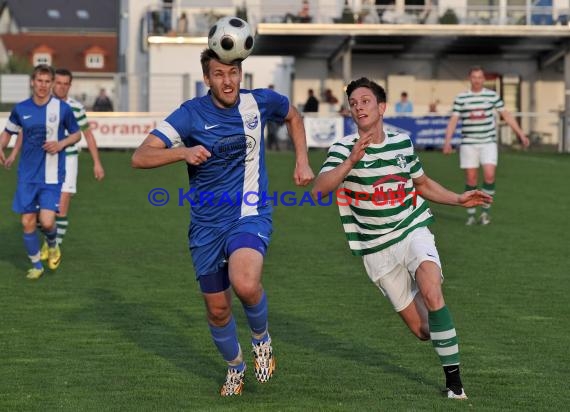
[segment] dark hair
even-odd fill
[[[346,94],[349,99],[354,90],[361,87],[369,88],[372,91],[376,98],[378,103],[386,103],[386,93],[383,87],[365,77],[352,81],[347,87]]]
[[[71,81],[73,80],[73,76],[71,71],[67,69],[63,68],[59,68],[55,70],[55,75],[57,75],[66,76],[70,78],[70,82]]]
[[[53,81],[53,79],[55,75],[54,69],[50,66],[45,64],[40,64],[36,66],[35,66],[31,75],[31,78],[34,79],[39,74],[49,74]]]
[[[213,50],[207,48],[202,51],[200,58],[202,69],[204,75],[208,75],[209,73],[210,64],[211,60],[216,60],[221,62],[219,57]],[[237,66],[241,72],[242,68],[242,60],[237,59],[239,60],[235,60],[228,65]],[[222,62],[223,64],[227,64],[225,63]]]
[[[470,75],[474,72],[478,71],[482,71],[484,74],[484,70],[482,66],[472,66],[469,71],[469,75]]]

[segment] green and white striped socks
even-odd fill
[[[494,197],[495,193],[495,182],[489,183],[484,182],[482,186],[482,191],[492,197]],[[491,204],[485,204],[483,205],[482,206],[482,211],[487,213],[488,215],[490,212]]]
[[[428,316],[428,320],[430,331],[430,337],[434,348],[440,359],[442,366],[457,365],[459,364],[459,353],[458,340],[451,315],[447,306],[445,306],[437,311],[429,312]]]
[[[56,217],[57,237],[57,243],[58,245],[62,243],[68,227],[68,221],[67,216],[62,216],[64,217]]]

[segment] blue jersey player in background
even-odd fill
[[[21,133],[21,156],[18,168],[18,182],[13,204],[13,210],[21,215],[26,250],[33,266],[27,273],[27,279],[37,279],[42,276],[44,269],[40,259],[40,243],[36,231],[36,224],[39,212],[39,220],[48,244],[48,267],[53,270],[57,269],[61,260],[61,253],[56,243],[56,233],[55,217],[58,207],[62,184],[65,177],[65,147],[75,143],[80,139],[80,130],[71,108],[68,104],[52,96],[51,89],[54,78],[54,69],[46,65],[39,65],[34,68],[31,78],[32,97],[16,105],[12,110],[5,129],[0,135],[0,163],[9,166],[14,162],[18,150],[14,150],[8,158],[4,157],[3,149],[7,146],[11,135]]]
[[[308,161],[305,131],[302,118],[286,97],[268,89],[240,90],[242,75],[241,61],[223,65],[212,50],[205,49],[200,57],[205,84],[210,88],[209,94],[185,102],[154,130],[134,153],[131,164],[136,168],[152,168],[180,161],[187,162],[191,190],[188,199],[191,205],[191,222],[189,232],[189,245],[196,274],[205,302],[207,318],[214,343],[228,365],[226,380],[220,391],[222,396],[241,395],[246,369],[231,308],[231,286],[243,306],[251,330],[256,380],[260,382],[269,381],[275,368],[275,360],[268,330],[268,313],[267,298],[261,283],[263,261],[272,232],[271,205],[264,197],[269,189],[265,161],[263,132],[268,121],[285,122],[295,147],[296,161],[294,180],[297,185],[304,186],[310,183],[314,177]]]

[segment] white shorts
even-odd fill
[[[74,154],[75,155],[66,155],[66,173],[64,182],[61,191],[63,192],[76,194],[76,190],[78,171],[78,155]]]
[[[372,281],[390,301],[396,312],[400,312],[410,304],[419,290],[415,278],[415,273],[420,264],[425,261],[431,261],[435,263],[441,268],[439,256],[435,244],[434,236],[427,227],[422,227],[413,231],[403,240],[383,250],[363,257],[364,264],[368,275]]]
[[[462,169],[479,168],[480,165],[487,165],[485,164],[497,165],[498,161],[498,149],[496,141],[491,143],[469,144],[461,144],[459,153],[460,161],[460,168]]]

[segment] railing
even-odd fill
[[[532,25],[549,26],[570,24],[570,8],[544,6],[479,6],[457,7],[452,10],[433,5],[427,0],[425,6],[370,5],[364,2],[339,8],[319,7],[323,2],[315,2],[310,10],[311,18],[302,18],[298,16],[299,0],[292,3],[285,0],[269,7],[263,1],[251,0],[245,3],[246,8],[230,6],[228,1],[214,1],[209,7],[207,2],[181,2],[176,7],[156,6],[148,8],[145,17],[146,29],[149,35],[173,35],[206,36],[209,28],[219,17],[239,14],[254,25],[258,23],[335,23],[370,24],[447,24],[470,25]]]

